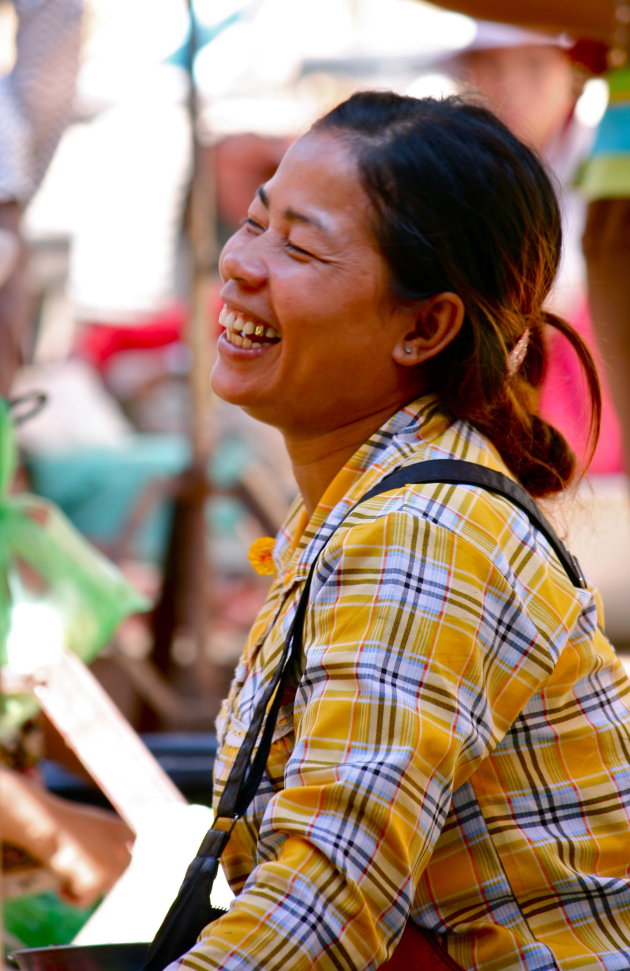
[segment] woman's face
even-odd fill
[[[225,329],[218,342],[218,357],[212,373],[212,387],[219,396],[246,409],[251,415],[297,437],[326,432],[382,412],[384,407],[394,411],[412,397],[410,368],[398,366],[391,355],[394,347],[412,327],[412,312],[390,298],[386,264],[369,230],[370,204],[360,184],[353,154],[343,140],[323,133],[309,133],[291,146],[273,177],[260,189],[251,204],[245,222],[225,245],[220,261],[224,307],[220,320]]]

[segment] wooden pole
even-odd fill
[[[193,462],[206,466],[211,450],[209,413],[211,404],[209,377],[213,355],[211,350],[215,336],[211,331],[210,314],[210,299],[211,279],[217,265],[216,220],[216,204],[213,174],[210,169],[210,152],[204,158],[199,139],[199,122],[200,112],[199,97],[194,76],[194,59],[198,47],[197,28],[193,0],[187,0],[190,13],[190,31],[188,65],[189,91],[188,96],[192,146],[192,173],[190,194],[188,228],[191,268],[190,303],[187,337],[191,356],[190,379],[191,407],[191,441]]]
[[[212,445],[210,372],[213,358],[212,348],[216,340],[211,313],[211,283],[217,260],[216,228],[216,210],[214,182],[207,157],[203,156],[199,138],[199,99],[194,76],[194,61],[198,46],[197,26],[192,0],[187,0],[190,18],[190,33],[188,49],[188,101],[191,132],[192,165],[187,224],[190,264],[189,309],[186,337],[190,355],[189,386],[190,413],[189,434],[192,461],[175,485],[171,530],[165,558],[162,589],[153,617],[153,659],[158,669],[173,680],[175,688],[184,696],[198,697],[201,692],[208,695],[208,725],[214,716],[212,694],[213,666],[207,655],[210,573],[207,548],[206,506],[211,487],[208,475],[208,466]]]
[[[205,661],[208,628],[209,582],[210,567],[207,550],[206,504],[210,489],[208,467],[211,451],[211,393],[209,378],[213,355],[212,350],[216,338],[211,318],[211,280],[217,261],[216,228],[216,203],[213,174],[210,169],[209,152],[204,159],[199,137],[200,119],[200,101],[195,79],[195,57],[199,47],[198,29],[193,0],[188,0],[190,30],[188,54],[188,94],[192,149],[192,172],[188,216],[188,229],[191,269],[189,311],[187,338],[190,354],[189,384],[191,413],[190,418],[191,469],[192,487],[186,497],[193,532],[187,537],[190,544],[190,588],[195,593],[188,597],[192,635],[196,649],[197,663],[203,665]]]

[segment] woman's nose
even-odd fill
[[[219,268],[221,276],[224,281],[231,279],[250,289],[257,289],[264,285],[267,278],[267,271],[265,263],[258,251],[260,247],[255,245],[260,237],[244,237],[241,230],[228,240],[224,247],[219,260]]]

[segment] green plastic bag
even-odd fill
[[[3,914],[5,931],[10,940],[8,951],[21,947],[33,947],[70,944],[97,905],[89,909],[78,908],[66,903],[53,891],[10,899],[3,902]]]
[[[29,664],[25,655],[32,651],[43,657],[58,644],[67,647],[88,664],[110,639],[122,619],[131,614],[148,609],[150,604],[123,576],[118,569],[80,535],[55,505],[29,493],[9,494],[16,467],[16,449],[8,401],[0,399],[0,666]],[[0,743],[25,720],[37,713],[37,702],[28,694],[4,695],[0,711]]]

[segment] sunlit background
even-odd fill
[[[215,715],[269,580],[253,573],[246,552],[254,539],[277,532],[296,489],[279,434],[211,398],[208,377],[220,306],[216,259],[222,243],[239,222],[256,187],[269,178],[288,144],[329,108],[360,88],[382,88],[419,96],[440,96],[460,91],[464,83],[453,66],[478,38],[475,21],[416,0],[121,0],[86,0],[81,62],[71,118],[41,186],[26,211],[22,228],[30,245],[29,281],[33,306],[25,365],[15,379],[15,394],[40,390],[49,397],[45,409],[17,429],[25,486],[50,501],[157,606],[154,613],[126,618],[91,668],[138,734],[186,736],[190,748],[176,751],[196,766],[187,796],[194,802],[208,797],[209,750],[197,747],[212,736]],[[630,617],[627,593],[627,555],[630,533],[625,481],[613,456],[604,472],[550,511],[602,594],[610,636],[630,659]],[[554,292],[557,312],[583,319],[587,296],[580,238],[585,206],[574,181],[607,104],[607,85],[571,63],[579,98],[545,159],[557,180],[565,219],[566,242],[560,283]],[[43,601],[42,586],[26,581],[9,618],[8,659],[14,674],[28,676],[57,661],[69,643],[67,616]],[[181,486],[201,425],[210,435],[201,453],[205,488],[197,533],[178,514],[195,504]],[[148,918],[147,886],[167,897],[154,906],[161,916],[170,896],[166,857],[153,851],[168,823],[158,821],[146,844],[146,856],[159,870],[141,889]],[[0,0],[0,75],[9,72],[14,61],[15,16],[12,3]],[[138,926],[137,908],[125,906],[134,927],[128,932],[119,913],[100,912],[118,933],[153,935],[155,926]],[[619,433],[609,425],[609,452],[619,451]],[[569,398],[582,405],[568,369]],[[181,832],[196,845],[195,825],[188,823]],[[195,290],[200,263],[208,289]],[[78,639],[85,638],[85,617],[76,626]],[[193,334],[191,322],[201,311],[201,327]],[[172,865],[189,860],[193,844]],[[552,41],[566,51],[566,37]]]
[[[16,390],[44,389],[49,395],[48,408],[18,431],[34,489],[59,504],[83,533],[116,559],[129,559],[154,594],[158,588],[168,526],[154,519],[130,538],[126,531],[141,496],[151,493],[153,479],[175,476],[186,462],[191,405],[187,379],[194,353],[186,336],[191,297],[190,194],[193,169],[205,175],[206,191],[201,216],[210,239],[209,275],[216,285],[207,305],[208,341],[213,343],[217,325],[216,257],[221,244],[245,212],[249,193],[270,175],[287,144],[327,109],[361,87],[388,88],[418,96],[450,94],[460,89],[451,65],[476,37],[475,21],[415,0],[196,0],[87,0],[84,33],[73,114],[41,187],[26,212],[25,229],[32,247],[31,279],[37,310],[28,367],[18,376]],[[252,478],[257,502],[264,500],[267,533],[279,524],[295,487],[280,443],[270,428],[252,430],[214,401],[211,408],[213,482],[228,490]],[[210,508],[210,560],[233,577],[248,575],[247,544],[261,529],[260,517],[245,515],[232,496],[217,496]],[[585,82],[574,113],[579,136],[570,153],[585,152],[607,103],[606,82],[592,77]],[[260,592],[254,591],[251,603],[234,609],[224,628],[213,617],[211,654],[230,670]],[[15,21],[12,4],[0,3],[0,70],[11,69]],[[572,299],[583,287],[579,231],[575,228],[564,287]],[[621,605],[620,580],[612,559],[598,564],[600,583]],[[173,662],[185,668],[195,665],[195,645],[182,635],[170,646]],[[137,629],[126,632],[125,651],[136,659],[146,656],[151,647]],[[618,542],[618,499],[605,500],[607,536]],[[154,345],[128,337],[134,327],[159,337]],[[103,338],[120,327],[124,343],[103,349]],[[567,214],[576,201],[567,191]],[[196,168],[193,164],[193,131],[196,138]]]
[[[45,387],[51,402],[39,418],[20,429],[21,442],[31,456],[37,486],[65,508],[80,490],[50,454],[72,448],[128,447],[136,459],[140,450],[158,447],[145,436],[187,432],[190,403],[185,386],[192,351],[183,336],[190,305],[190,196],[193,167],[193,120],[197,146],[197,171],[205,176],[206,194],[201,213],[215,264],[220,245],[242,217],[253,189],[270,176],[286,145],[327,109],[360,87],[392,88],[402,93],[439,96],[459,90],[452,63],[475,41],[475,21],[415,0],[194,0],[87,0],[82,54],[73,115],[41,187],[27,211],[24,225],[33,249],[31,272],[38,314],[29,355],[33,366],[19,377],[18,390]],[[566,180],[565,206],[568,222],[564,292],[572,302],[584,290],[580,235],[583,201],[570,191],[571,172],[584,156],[607,101],[605,81],[588,78],[574,112],[575,135],[561,147],[560,178]],[[282,449],[268,429],[256,433],[256,444],[279,493],[269,499],[276,522],[293,485]],[[120,530],[121,518],[114,515],[118,494],[100,503],[86,494],[78,524],[101,543]],[[102,324],[110,328],[144,326],[163,335],[161,347],[129,347],[102,360]],[[225,530],[214,529],[215,561],[242,564],[244,554],[232,542],[241,520],[221,507]],[[0,3],[0,58],[6,71],[12,62],[13,4]],[[165,475],[181,467],[185,446],[173,439],[166,454],[155,461]],[[230,439],[237,418],[212,414],[213,431]],[[97,334],[97,376],[85,366],[85,340]],[[207,315],[209,330],[215,328],[219,304],[211,300]],[[241,467],[232,442],[228,466]],[[188,649],[183,641],[173,648],[185,660]],[[603,584],[615,583],[612,567]],[[126,466],[120,463],[117,482],[121,482]],[[98,488],[106,481],[99,465]],[[87,359],[96,362],[93,345]]]
[[[439,63],[470,42],[476,29],[471,19],[413,0],[195,0],[197,54],[194,59],[194,81],[201,100],[200,135],[206,141],[217,140],[229,133],[247,131],[278,135],[297,135],[321,112],[353,90],[363,86],[391,88],[416,95],[451,93],[454,81],[439,70]],[[151,119],[172,125],[173,138],[159,145],[144,175],[158,184],[159,174],[151,169],[182,163],[180,141],[186,137],[183,111],[177,120],[176,106],[185,107],[187,85],[186,64],[190,50],[190,10],[185,0],[88,0],[82,68],[78,77],[77,112],[80,119],[67,133],[27,219],[32,235],[73,234],[82,209],[81,186],[93,164],[125,165],[132,180],[140,111],[145,116],[140,127],[150,128]],[[587,84],[577,110],[581,121],[594,127],[603,113],[607,94],[604,82],[595,78]],[[117,127],[98,124],[114,107],[127,110]],[[152,252],[135,253],[134,270],[139,272],[138,261],[152,261]],[[10,30],[6,28],[3,61],[10,62]],[[90,151],[89,143],[98,144],[101,128],[106,142]],[[12,17],[10,6],[1,11],[7,21]]]

